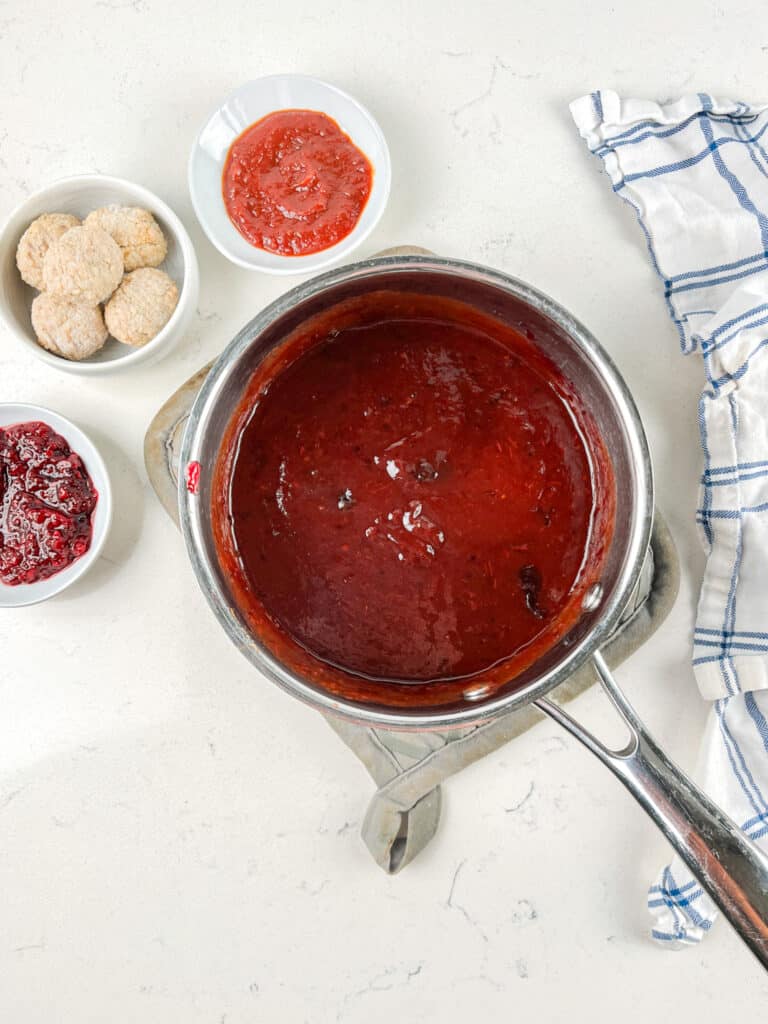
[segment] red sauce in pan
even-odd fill
[[[45,423],[34,421],[0,428],[0,583],[9,585],[28,584],[51,576],[65,568],[86,552],[90,546],[92,533],[91,518],[97,503],[97,493],[81,458],[72,451],[65,439]]]
[[[305,255],[327,249],[346,237],[357,224],[371,192],[373,172],[370,162],[333,119],[322,113],[309,110],[281,110],[268,115],[246,129],[232,144],[225,163],[222,182],[224,202],[231,221],[244,238],[255,247],[284,256]]]
[[[302,331],[268,358],[257,372],[225,439],[214,483],[216,531],[220,557],[251,626],[284,662],[330,689],[376,701],[377,683],[399,693],[398,703],[448,682],[447,693],[461,692],[472,679],[507,681],[562,637],[579,616],[584,591],[597,577],[612,526],[613,503],[609,461],[593,425],[564,377],[533,343],[516,331],[453,301],[402,296],[399,301],[364,299]]]

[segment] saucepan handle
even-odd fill
[[[615,774],[656,824],[763,966],[768,968],[768,857],[740,831],[734,822],[669,759],[652,738],[616,683],[600,653],[594,655],[594,664],[603,687],[630,731],[630,741],[624,749],[615,751],[606,747],[559,706],[546,698],[536,701],[537,706],[571,733]]]

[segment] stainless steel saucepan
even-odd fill
[[[736,826],[658,747],[614,681],[600,653],[635,588],[649,541],[653,506],[652,470],[645,435],[633,399],[612,361],[588,331],[567,312],[542,293],[502,273],[460,261],[434,257],[396,256],[378,258],[329,272],[290,291],[260,313],[235,338],[213,366],[192,409],[182,448],[182,468],[196,461],[202,467],[196,493],[180,488],[180,518],[189,556],[202,589],[227,634],[260,671],[290,693],[321,711],[380,728],[440,730],[484,721],[532,703],[568,730],[612,771],[648,813],[761,962],[768,968],[768,859]],[[526,331],[575,385],[597,424],[612,459],[616,481],[616,526],[600,584],[588,591],[580,619],[560,642],[505,688],[493,690],[469,685],[461,700],[449,706],[388,707],[344,699],[318,689],[280,663],[250,631],[231,594],[216,555],[211,522],[211,478],[222,437],[256,365],[304,321],[342,301],[374,290],[430,294],[458,299]],[[629,742],[622,750],[610,750],[548,697],[556,686],[590,658],[598,678],[629,731]]]

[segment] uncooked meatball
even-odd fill
[[[96,226],[80,226],[71,228],[50,246],[43,261],[43,283],[46,292],[58,297],[93,306],[107,299],[120,283],[124,271],[121,249],[107,232]]]
[[[16,261],[21,277],[26,283],[39,290],[43,290],[43,274],[42,270],[43,260],[50,246],[68,230],[79,225],[79,219],[72,215],[61,213],[42,214],[32,222],[21,237],[16,251]]]
[[[169,320],[178,302],[178,289],[175,283],[165,272],[150,268],[140,268],[126,275],[122,283],[105,307],[105,321],[110,334],[119,341],[135,347],[141,347],[154,338]]]
[[[162,263],[167,253],[167,242],[160,227],[150,212],[143,208],[111,205],[92,211],[83,222],[87,226],[97,226],[109,233],[121,249],[126,273],[144,267],[155,267]]]
[[[96,352],[105,344],[108,334],[100,307],[71,301],[42,293],[35,298],[31,307],[32,324],[39,343],[42,347],[55,354],[71,360],[84,360]]]

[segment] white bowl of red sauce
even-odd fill
[[[4,402],[0,406],[0,607],[19,607],[35,604],[53,597],[81,578],[99,557],[110,526],[112,510],[111,488],[107,469],[97,449],[84,432],[60,414],[38,406]]]
[[[247,83],[226,98],[207,120],[193,147],[189,164],[189,186],[195,212],[208,238],[223,255],[239,266],[274,274],[311,273],[347,257],[372,233],[387,205],[391,181],[391,165],[387,143],[377,122],[366,108],[337,87],[304,75],[284,74],[266,77]]]

